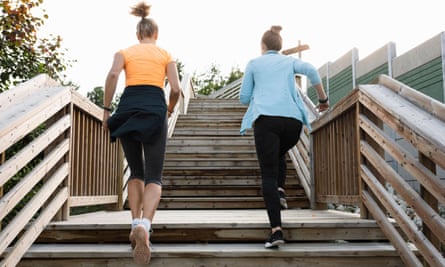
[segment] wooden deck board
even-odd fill
[[[170,228],[196,228],[202,227],[223,228],[264,228],[268,226],[268,222],[266,211],[262,209],[253,209],[251,210],[158,210],[153,221],[153,229],[161,228],[165,229]],[[283,227],[297,227],[302,228],[325,227],[338,227],[338,228],[355,226],[356,227],[372,227],[376,225],[375,220],[360,219],[358,214],[328,210],[319,210],[321,211],[291,209],[282,211]],[[67,229],[74,228],[76,229],[113,228],[129,229],[131,218],[130,211],[110,212],[102,211],[83,215],[71,216],[68,221],[54,222],[50,224],[49,229]]]
[[[361,257],[371,256],[373,257],[398,255],[393,246],[387,243],[371,242],[362,243],[358,242],[344,243],[340,245],[337,243],[288,243],[276,250],[264,249],[263,243],[236,244],[153,244],[152,257],[173,257],[184,256],[205,258],[220,257],[236,258],[243,257],[253,258],[258,257],[271,257],[275,258],[298,257]],[[65,244],[61,245],[39,244],[30,248],[24,258],[52,257],[67,258],[105,258],[132,257],[131,252],[130,244]],[[413,246],[410,247],[415,250]]]

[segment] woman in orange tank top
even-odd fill
[[[132,14],[142,18],[137,25],[137,37],[140,43],[121,50],[115,54],[112,66],[107,76],[105,84],[104,109],[103,123],[105,128],[109,129],[112,141],[118,138],[121,142],[131,173],[128,183],[128,200],[132,217],[131,231],[129,237],[132,245],[134,262],[138,264],[148,264],[151,256],[150,237],[151,223],[160,200],[162,189],[162,174],[167,136],[167,121],[173,111],[179,97],[180,87],[176,63],[168,52],[156,45],[158,34],[158,27],[154,20],[148,17],[150,6],[142,2],[132,9]],[[125,73],[125,88],[116,111],[110,118],[110,107],[119,76],[123,69]],[[171,90],[167,106],[164,92],[165,77],[168,79]]]

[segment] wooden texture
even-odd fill
[[[393,79],[386,75],[379,75],[378,79],[378,83],[383,85],[392,90],[398,94],[402,96],[408,100],[412,103],[433,115],[440,118],[441,120],[445,121],[445,104],[438,101],[424,94],[423,94],[416,90],[398,81]]]
[[[215,267],[220,266],[247,267],[285,266],[318,267],[356,267],[359,260],[361,267],[378,267],[382,266],[399,267],[404,266],[391,246],[385,243],[357,243],[340,245],[333,243],[323,244],[290,244],[278,250],[265,250],[261,244],[179,244],[157,245],[153,248],[151,266],[173,267],[178,266],[192,267],[203,266]],[[132,261],[130,247],[126,245],[119,245],[107,246],[107,245],[84,247],[73,245],[66,247],[62,246],[54,249],[50,246],[43,245],[30,251],[22,263],[18,267],[32,266],[37,267],[41,266],[50,267],[63,265],[69,267],[82,265],[84,261],[81,257],[92,257],[90,266],[136,266]],[[58,251],[67,251],[60,258],[56,258]],[[53,258],[50,260],[43,260],[47,255]],[[91,251],[103,251],[96,253],[91,253]],[[84,253],[90,251],[89,255]]]
[[[315,185],[315,198],[316,202],[333,203],[355,204],[359,203],[359,181],[357,167],[357,140],[356,123],[355,119],[356,115],[356,109],[354,105],[348,105],[350,109],[345,109],[340,103],[338,107],[341,111],[338,116],[323,128],[320,128],[313,132],[313,162]]]
[[[53,125],[49,127],[46,131],[34,140],[27,146],[21,150],[15,155],[6,162],[0,166],[0,186],[4,185],[5,182],[9,180],[12,176],[16,174],[17,170],[21,169],[40,153],[46,149],[48,144],[51,143],[70,127],[70,117],[66,116],[60,120]]]
[[[158,210],[153,221],[153,233],[151,239],[153,243],[196,242],[216,242],[221,243],[234,242],[238,243],[255,242],[262,243],[269,232],[269,225],[265,209],[240,209],[174,210]],[[313,211],[300,209],[282,211],[284,231],[286,238],[289,242],[296,242],[346,240],[354,241],[373,240],[381,240],[385,239],[374,220],[360,219],[358,214],[328,210]],[[99,212],[81,215],[73,216],[67,221],[53,222],[39,238],[39,242],[52,242],[65,243],[76,242],[93,243],[98,242],[105,243],[128,242],[128,235],[130,227],[131,216],[129,210],[120,212]]]
[[[415,148],[424,154],[429,156],[435,163],[445,169],[445,139],[442,137],[445,136],[445,125],[443,120],[434,116],[390,90],[382,86],[377,85],[375,86],[362,86],[361,88],[367,97],[362,97],[360,101],[365,106],[392,128],[407,140],[409,140]]]
[[[213,208],[220,209],[264,208],[264,203],[261,191],[261,177],[253,137],[251,131],[245,136],[241,136],[239,132],[242,118],[246,108],[240,104],[238,100],[212,99],[194,99],[190,100],[188,113],[179,116],[172,137],[168,140],[165,159],[163,176],[164,192],[159,207],[161,209],[209,209]],[[287,157],[288,169],[286,185],[288,206],[296,208],[309,208],[309,202],[300,182],[300,174],[308,176],[308,171],[303,172],[297,169],[291,159]],[[301,158],[300,163],[305,164],[304,160],[308,160],[308,155],[305,159]],[[302,139],[307,147],[307,137]]]
[[[68,141],[62,143],[50,153],[46,156],[44,160],[26,176],[15,186],[4,195],[0,200],[0,220],[1,220],[16,207],[17,204],[22,200],[23,196],[28,194],[36,184],[44,178],[48,170],[53,168],[68,151],[69,146]]]
[[[363,116],[360,116],[360,127],[370,136],[388,153],[403,167],[425,187],[442,205],[445,205],[445,185],[436,175],[426,168],[419,162],[405,149],[399,145],[373,124],[370,120]]]
[[[65,187],[56,192],[53,199],[49,203],[46,207],[44,207],[38,217],[31,224],[22,236],[18,240],[14,247],[4,258],[1,262],[0,261],[1,266],[17,266],[23,256],[28,250],[44,229],[57,212],[67,200],[69,196],[68,193],[68,189]]]
[[[50,88],[46,88],[42,94],[38,94],[23,100],[21,104],[0,112],[0,152],[2,152],[25,136],[59,111],[70,102],[70,90],[62,87],[52,87]]]
[[[375,183],[368,183],[368,186],[380,185],[380,188],[375,188],[373,192],[383,204],[388,211],[396,220],[404,232],[413,244],[418,248],[422,255],[428,262],[432,266],[445,266],[445,260],[421,231],[419,231],[417,227],[401,207],[397,204],[392,196],[381,185]],[[413,205],[413,207],[422,219],[426,220],[428,225],[431,227],[432,223],[436,227],[438,236],[444,234],[443,228],[445,225],[442,218],[438,217],[430,207],[424,204],[423,200],[417,196],[410,187],[406,185],[402,185],[404,179],[399,177],[390,166],[386,165],[383,160],[378,160],[379,156],[368,146],[364,145],[362,147],[362,152],[365,156],[377,170],[391,182],[396,192],[402,195],[409,205]],[[410,195],[411,199],[407,198],[406,195]],[[426,214],[431,217],[425,217]]]
[[[409,248],[409,244],[404,241],[392,224],[388,223],[385,213],[378,208],[378,204],[374,201],[369,193],[364,190],[361,195],[364,203],[370,211],[380,225],[386,236],[388,236],[392,243],[400,254],[403,261],[407,267],[416,267],[422,265],[419,260],[416,256],[414,252]]]

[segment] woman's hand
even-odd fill
[[[327,103],[319,103],[317,107],[317,108],[319,112],[323,112],[329,109],[329,106],[330,108],[329,102],[325,102]]]

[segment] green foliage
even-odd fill
[[[212,64],[208,71],[200,74],[193,74],[192,80],[194,85],[197,89],[197,93],[204,95],[209,95],[215,91],[236,80],[237,80],[243,76],[243,72],[238,68],[233,67],[231,71],[228,76],[223,76],[218,66]]]
[[[46,73],[52,78],[60,82],[66,77],[61,73],[66,70],[70,63],[63,58],[65,55],[61,48],[62,37],[50,35],[48,38],[39,38],[37,34],[38,30],[44,24],[44,20],[49,18],[45,11],[42,18],[34,16],[32,10],[42,4],[44,0],[18,0],[14,1],[6,0],[2,0],[1,4],[0,23],[0,93],[6,90],[11,86],[26,81],[41,73]]]
[[[178,60],[176,60],[177,67],[178,71],[179,80],[181,81],[183,77],[184,71],[184,64]]]
[[[40,153],[34,158],[25,166],[21,169],[10,179],[6,182],[3,188],[4,193],[8,192],[22,180],[22,178],[29,174],[44,158],[44,152]],[[20,151],[23,148],[29,144],[46,130],[46,126],[43,124],[37,128],[29,134],[25,136],[5,151],[4,154],[6,160],[16,156]],[[38,191],[42,187],[42,182],[38,182],[28,194],[24,195],[20,201],[17,205],[1,222],[0,227],[4,228],[32,198]]]
[[[102,107],[103,107],[104,92],[104,88],[101,86],[93,88],[93,91],[87,92],[87,98],[92,102],[96,104],[97,106]],[[116,95],[114,99],[111,104],[111,108],[113,112],[117,107],[121,95]]]

